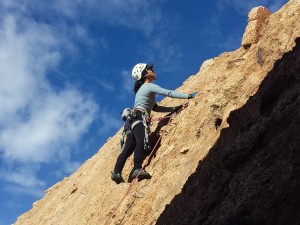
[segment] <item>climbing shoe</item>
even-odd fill
[[[151,178],[150,174],[143,169],[135,169],[132,173],[131,177],[134,179],[137,177],[140,179],[149,179]]]
[[[121,174],[121,173],[113,171],[111,174],[111,179],[117,183],[118,184],[124,182],[124,180]]]

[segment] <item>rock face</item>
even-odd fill
[[[242,47],[243,45],[246,49],[247,48],[251,46],[251,44],[256,44],[262,34],[260,33],[265,21],[270,15],[271,14],[269,10],[267,8],[260,6],[258,7],[256,7],[251,10],[248,15],[248,23],[247,27],[243,36],[242,43]]]
[[[116,185],[110,178],[110,174],[120,150],[119,141],[121,130],[104,145],[92,158],[88,160],[73,174],[47,190],[44,197],[33,205],[32,209],[18,218],[16,225],[60,224],[64,225],[127,224],[211,224],[233,225],[244,224],[297,224],[300,220],[299,199],[300,181],[299,177],[300,115],[300,80],[300,40],[300,4],[299,0],[290,0],[282,9],[264,19],[260,26],[258,39],[246,48],[242,47],[233,52],[226,52],[215,58],[205,61],[197,74],[188,78],[178,90],[185,92],[200,91],[197,97],[189,101],[189,106],[171,119],[167,118],[153,125],[151,139],[153,144],[159,140],[153,156],[145,160],[147,171],[153,176],[150,180]],[[160,104],[164,105],[178,105],[184,101],[165,98]],[[123,172],[124,177],[128,176],[133,166],[132,158],[129,158]],[[154,113],[153,117],[162,116]]]
[[[299,204],[300,196],[300,169],[300,46],[300,38],[296,38],[296,45],[292,51],[284,54],[282,58],[277,60],[273,68],[259,87],[258,91],[247,102],[244,106],[231,112],[227,120],[229,127],[222,130],[218,140],[185,184],[182,192],[175,197],[167,207],[158,220],[156,224],[201,224],[205,225],[222,224],[226,225],[245,224],[261,224],[266,225],[299,224],[300,218],[300,208]]]

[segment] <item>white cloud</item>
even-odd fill
[[[10,182],[18,184],[23,187],[26,188],[44,186],[45,184],[43,181],[39,180],[35,177],[36,170],[38,169],[33,166],[27,165],[28,166],[23,166],[22,169],[18,168],[17,170],[12,170],[4,171],[6,172],[1,171],[0,176],[1,177],[6,180]]]
[[[1,64],[0,71],[0,103],[0,120],[1,124],[9,122],[10,115],[15,114],[18,109],[24,109],[35,93],[38,82],[40,86],[45,85],[42,83],[43,77],[38,76],[37,74],[43,74],[47,67],[52,66],[57,63],[60,57],[56,51],[50,52],[45,51],[45,54],[42,55],[41,49],[45,46],[50,48],[51,42],[46,43],[47,37],[44,39],[38,38],[38,31],[33,28],[25,33],[18,33],[16,26],[17,22],[13,16],[8,15],[0,26],[2,32],[0,34],[0,60]],[[52,39],[49,36],[48,39]]]
[[[37,198],[42,198],[44,195],[44,186],[42,187],[29,187],[31,188],[19,186],[13,185],[7,185],[4,189],[4,191],[10,194],[13,193],[15,195],[28,195],[33,196]],[[12,202],[11,204],[13,204]]]
[[[86,130],[88,126],[92,121],[97,108],[95,104],[89,100],[86,99],[77,92],[73,90],[66,90],[59,94],[51,93],[46,93],[45,95],[35,96],[34,102],[28,104],[28,117],[23,122],[20,114],[16,115],[18,122],[10,124],[8,127],[3,129],[0,137],[1,147],[4,148],[4,157],[9,160],[13,160],[25,162],[46,162],[59,153],[62,146],[72,144],[77,141]]]
[[[16,185],[15,188],[22,192],[29,188],[37,190],[29,193],[35,193],[46,185],[37,175],[42,163],[54,163],[63,162],[65,166],[57,167],[57,170],[62,170],[69,173],[78,167],[78,162],[71,162],[71,148],[79,141],[81,136],[86,132],[94,119],[98,108],[97,104],[91,99],[78,91],[75,87],[66,87],[59,90],[54,90],[46,76],[48,72],[57,68],[67,49],[72,49],[72,41],[62,32],[57,32],[57,27],[36,22],[28,18],[18,11],[12,14],[9,9],[0,16],[0,135],[0,156],[3,161],[1,168],[0,178],[5,181]],[[84,29],[77,27],[77,36],[82,39],[88,39]],[[6,1],[1,3],[12,7],[14,2],[10,4]]]
[[[40,168],[40,166],[36,164],[23,164],[21,165],[17,165],[19,166],[14,165],[13,168],[8,167],[4,169],[1,169],[0,174],[0,179],[5,181],[6,185],[2,187],[2,191],[9,192],[7,193],[22,194],[20,195],[27,194],[32,195],[36,197],[42,197],[43,193],[43,191],[45,188],[45,182],[37,178],[37,172]]]

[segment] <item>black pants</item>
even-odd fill
[[[127,135],[125,145],[122,151],[118,157],[115,166],[114,170],[115,172],[119,172],[121,173],[128,157],[134,152],[134,169],[138,169],[142,168],[142,165],[144,157],[144,145],[145,129],[144,124],[141,122],[134,126],[133,131],[128,134]]]

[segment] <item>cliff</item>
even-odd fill
[[[155,153],[149,160],[145,160],[147,171],[152,175],[151,179],[132,183],[128,182],[117,185],[109,178],[119,151],[119,141],[121,130],[105,144],[92,158],[88,160],[74,173],[46,191],[44,198],[34,203],[32,209],[18,218],[15,225],[68,224],[72,225],[119,224],[246,224],[296,224],[300,221],[299,198],[300,182],[299,178],[300,114],[299,109],[300,75],[300,0],[291,0],[275,14],[270,14],[267,9],[260,7],[254,8],[249,14],[249,20],[240,48],[232,52],[226,52],[217,57],[204,62],[197,74],[189,77],[178,90],[185,92],[200,91],[196,98],[189,101],[189,106],[171,119],[167,118],[153,124],[151,139],[153,143],[159,140]],[[126,179],[132,168],[132,158],[129,158],[122,174]],[[178,105],[184,101],[165,98],[160,104],[164,105]],[[162,116],[154,113],[153,117]]]

